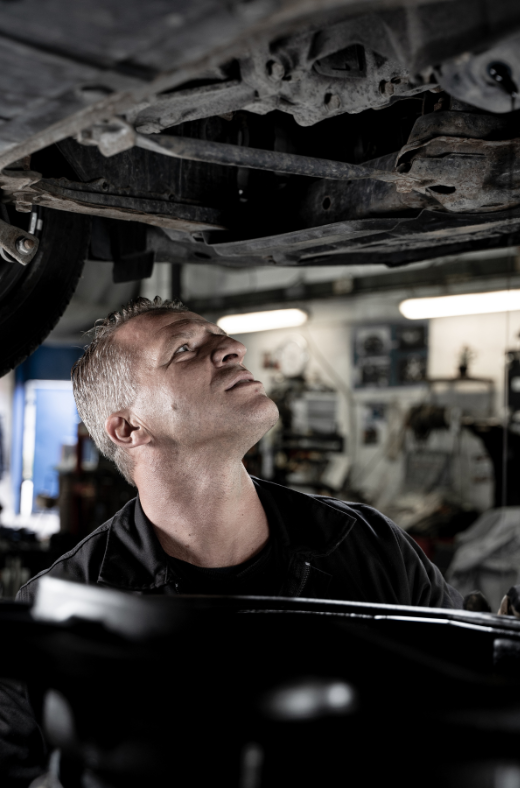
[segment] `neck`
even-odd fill
[[[171,458],[157,458],[152,467],[136,470],[135,477],[143,510],[152,524],[161,545],[167,554],[201,567],[233,566],[242,563],[260,551],[267,541],[269,534],[267,519],[253,484],[240,459],[207,458],[199,455],[170,462]]]

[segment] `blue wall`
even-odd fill
[[[64,443],[75,443],[77,438],[77,426],[79,419],[72,391],[65,389],[55,389],[47,388],[36,388],[36,403],[35,447],[33,471],[34,497],[40,493],[45,493],[52,496],[57,496],[59,489],[58,473],[55,469],[61,458],[61,448]]]
[[[23,383],[29,380],[70,380],[72,366],[83,353],[83,348],[66,346],[61,347],[47,346],[41,346],[16,369],[16,381]]]
[[[58,475],[53,468],[60,460],[61,444],[72,439],[76,434],[78,418],[71,390],[42,388],[36,391],[36,430],[35,453],[33,475],[35,495],[41,492],[57,495]],[[83,354],[83,348],[66,346],[62,347],[41,346],[16,369],[13,418],[11,466],[15,513],[19,511],[22,476],[22,459],[25,395],[25,383],[30,380],[70,380],[71,369],[76,360]]]

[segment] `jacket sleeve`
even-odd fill
[[[46,771],[47,752],[45,742],[32,707],[27,686],[21,680],[9,678],[0,678],[0,785],[12,788],[26,788],[37,777]],[[31,601],[31,594],[22,594],[18,592],[17,601]]]
[[[43,737],[34,715],[25,685],[21,682],[10,679],[0,679],[0,785],[11,788],[26,788],[37,777],[44,773],[46,768],[46,749]]]
[[[463,608],[463,596],[445,581],[439,569],[430,561],[416,542],[404,531],[392,523],[397,539],[407,575],[412,605],[432,607],[453,608]]]

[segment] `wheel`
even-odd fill
[[[4,375],[28,357],[41,343],[58,322],[73,294],[79,280],[87,253],[90,233],[90,218],[77,214],[38,208],[36,216],[18,213],[9,207],[9,218],[12,223],[27,229],[31,216],[37,225],[40,244],[37,254],[27,266],[9,262],[0,256],[0,376]]]

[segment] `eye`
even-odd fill
[[[188,352],[190,349],[187,343],[181,346],[175,351],[175,355],[179,354],[180,353]]]

